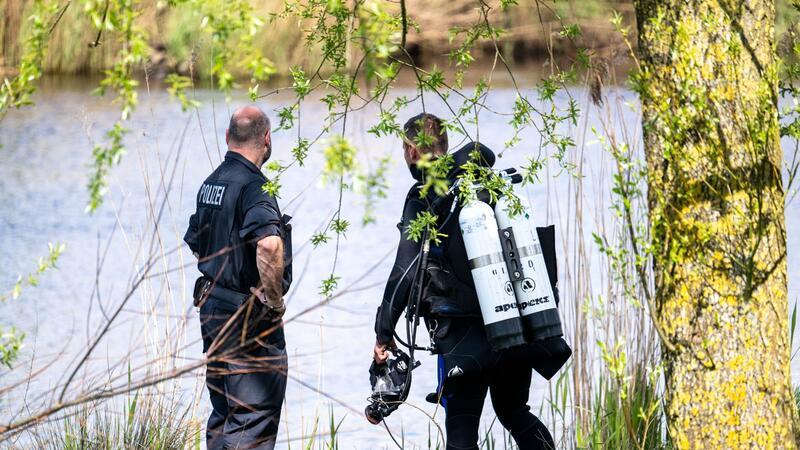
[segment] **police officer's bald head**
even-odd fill
[[[242,152],[247,152],[249,151],[258,153],[262,163],[269,158],[271,150],[270,127],[270,121],[266,114],[259,108],[255,106],[249,105],[237,109],[232,115],[226,135],[226,142],[228,143],[229,149]]]

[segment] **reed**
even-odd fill
[[[580,25],[587,45],[592,44],[602,52],[614,47],[613,32],[608,20],[615,10],[632,20],[632,7],[630,2],[611,0],[573,0],[548,3],[543,7],[535,0],[518,0],[518,5],[507,12],[495,14],[508,32],[503,38],[504,50],[515,62],[546,59],[551,51],[560,54],[571,54],[573,50],[565,42],[551,41],[549,34],[561,31],[560,17],[568,22]],[[139,3],[140,15],[136,23],[150,35],[149,43],[153,49],[152,61],[166,69],[188,71],[190,64],[195,63],[194,74],[201,76],[207,75],[211,45],[201,28],[203,17],[182,2],[173,7],[160,0],[144,0]],[[96,74],[111,66],[119,50],[110,38],[97,47],[88,46],[96,37],[83,12],[81,3],[69,7],[50,40],[48,56],[44,68],[46,72],[58,74]],[[452,27],[467,26],[475,20],[473,2],[467,0],[451,1],[409,0],[409,14],[420,26],[421,34],[411,33],[409,42],[414,52],[433,59],[449,50],[448,31]],[[275,63],[279,74],[286,75],[293,66],[312,67],[320,61],[320,53],[308,53],[302,44],[303,34],[295,20],[278,20],[266,25],[257,43],[266,57]],[[10,70],[19,62],[21,40],[25,35],[32,0],[1,0],[0,5],[0,47],[0,69]],[[776,30],[779,36],[797,22],[798,17],[789,0],[777,0]],[[282,1],[251,0],[256,12],[265,19],[279,10]],[[544,26],[534,26],[542,17]]]
[[[180,72],[204,78],[208,73],[212,48],[211,38],[202,30],[203,15],[185,3],[180,3],[173,7],[157,0],[145,0],[138,3],[140,11],[135,24],[147,33],[151,52],[148,68],[163,76],[162,72]],[[86,17],[80,4],[76,3],[69,6],[51,36],[43,69],[48,74],[97,74],[112,66],[120,48],[112,36],[101,37],[99,46],[88,45],[96,40],[97,33]],[[252,0],[252,4],[259,15],[267,22],[262,33],[258,35],[256,43],[267,58],[276,63],[282,74],[288,74],[291,67],[298,66],[308,67],[319,62],[319,53],[309,52],[303,46],[304,35],[296,22],[280,19],[269,21],[269,15],[279,11],[281,3],[267,0]],[[32,7],[32,0],[3,0],[0,6],[6,12],[0,16],[0,47],[2,51],[0,66],[10,71],[19,62],[20,46],[27,32],[27,18]]]
[[[133,393],[122,402],[106,402],[77,409],[63,419],[37,428],[33,434],[33,447],[42,450],[79,450],[90,449],[105,450],[128,449],[179,450],[187,448],[198,448],[201,435],[201,424],[191,417],[191,410],[181,406],[172,398],[150,390],[144,390]]]
[[[632,18],[631,4],[622,1],[590,0],[546,3],[544,8],[535,0],[519,0],[514,8],[502,12],[493,1],[492,19],[508,30],[501,38],[503,49],[509,59],[518,62],[546,59],[550,53],[571,54],[576,50],[565,42],[551,39],[551,34],[561,31],[563,20],[580,24],[586,39],[601,47],[611,45],[612,29],[607,19],[613,11],[620,11]],[[155,71],[189,73],[202,78],[209,73],[212,48],[211,38],[203,30],[203,15],[186,2],[166,2],[158,0],[137,1],[139,14],[135,23],[147,34],[151,52],[150,65]],[[119,49],[112,36],[103,37],[98,46],[92,45],[98,34],[88,21],[80,2],[72,2],[50,37],[48,54],[43,68],[47,74],[97,74],[112,66]],[[451,49],[450,29],[470,26],[478,20],[472,0],[445,1],[407,0],[409,16],[420,28],[409,33],[409,51],[420,57],[420,62],[448,64],[442,56]],[[286,75],[295,66],[314,69],[321,59],[320,51],[308,52],[303,44],[304,36],[302,27],[308,23],[294,19],[269,20],[273,14],[281,10],[283,1],[251,0],[250,5],[266,23],[256,40],[257,47],[275,64],[279,74]],[[0,7],[4,12],[0,17],[0,47],[2,51],[0,67],[10,71],[19,62],[20,44],[25,36],[32,0],[1,0]],[[477,58],[494,56],[489,40],[480,47],[487,51]],[[398,10],[397,5],[387,4],[387,8]],[[539,23],[543,19],[542,26],[531,26]]]

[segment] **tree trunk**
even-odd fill
[[[782,161],[777,113],[777,68],[774,39],[774,2],[770,0],[638,0],[636,4],[641,68],[633,81],[642,101],[645,151],[648,169],[648,189],[657,317],[668,341],[662,344],[666,378],[665,395],[669,433],[676,448],[794,448],[794,407],[790,376],[784,201],[781,173]]]

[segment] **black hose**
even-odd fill
[[[418,348],[416,344],[416,339],[419,322],[419,310],[422,300],[423,288],[420,281],[424,279],[424,271],[427,270],[427,262],[429,251],[429,234],[426,227],[422,237],[422,243],[421,256],[414,281],[412,282],[412,292],[416,295],[416,300],[414,306],[414,313],[409,316],[408,310],[406,316],[406,332],[409,343],[409,367],[408,374],[401,400],[403,401],[407,398],[412,382],[413,374],[413,370],[416,366],[415,351]],[[419,349],[425,350],[423,347]],[[416,288],[416,293],[413,289]]]

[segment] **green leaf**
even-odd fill
[[[560,35],[565,38],[570,39],[578,38],[581,34],[581,30],[578,24],[564,24],[562,30],[560,31]]]
[[[328,278],[322,281],[320,288],[320,292],[321,296],[325,297],[329,297],[335,290],[341,277],[331,274]]]

